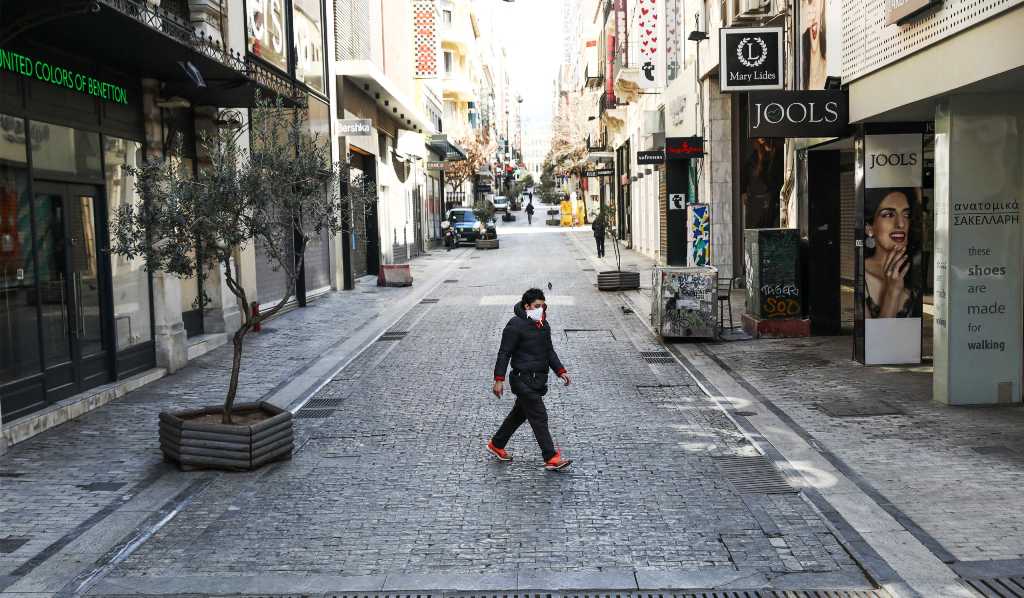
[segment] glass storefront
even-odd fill
[[[292,0],[295,45],[297,53],[295,78],[301,81],[311,88],[322,93],[326,92],[324,79],[325,73],[323,31],[323,11],[322,0]]]
[[[142,159],[142,143],[80,129],[0,114],[0,396],[5,420],[18,418],[76,393],[109,381],[118,371],[114,358],[140,351],[134,367],[151,367],[153,358],[150,280],[141,259],[126,260],[107,253],[106,226],[121,205],[141,202],[126,166],[138,166]]]
[[[140,256],[133,259],[111,254],[111,274],[113,293],[113,310],[115,341],[118,349],[126,349],[152,340],[149,276],[145,269],[144,261]],[[104,137],[104,161],[108,218],[111,223],[121,206],[130,205],[141,207],[142,199],[135,187],[135,177],[128,173],[124,167],[138,168],[143,162],[143,148],[140,142],[112,137]]]

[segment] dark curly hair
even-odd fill
[[[534,288],[530,288],[523,294],[521,303],[525,306],[533,303],[538,300],[546,300],[544,293],[540,289]]]

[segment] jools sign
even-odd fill
[[[779,27],[762,27],[758,28],[724,28],[720,30],[720,63],[722,71],[720,78],[722,92],[736,91],[781,90],[784,82],[783,71],[783,29]]]
[[[756,92],[749,94],[748,111],[748,136],[752,138],[760,137],[801,138],[836,137],[845,135],[848,124],[848,99],[847,92],[842,90],[825,90],[823,91],[800,91]]]

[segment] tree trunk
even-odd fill
[[[231,413],[233,408],[233,404],[237,393],[244,337],[249,328],[243,325],[233,336],[233,360],[228,391],[225,400],[222,422],[227,425],[232,424],[232,418]]]

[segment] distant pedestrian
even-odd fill
[[[598,257],[603,258],[605,254],[605,244],[606,222],[604,213],[602,211],[595,219],[592,224],[592,229],[594,234]]]
[[[505,326],[495,366],[493,392],[496,397],[502,397],[506,372],[511,361],[510,387],[516,397],[514,406],[496,433],[487,444],[487,449],[501,461],[510,461],[513,456],[504,449],[512,435],[524,422],[529,421],[542,454],[545,470],[560,470],[569,466],[572,461],[562,458],[560,451],[555,448],[548,426],[548,415],[542,398],[546,393],[549,367],[568,386],[572,381],[553,348],[551,328],[546,319],[546,301],[542,290],[528,289],[514,308],[514,315]]]
[[[528,204],[525,209],[528,217],[528,225],[532,225],[532,217],[534,213],[535,209],[531,200]]]

